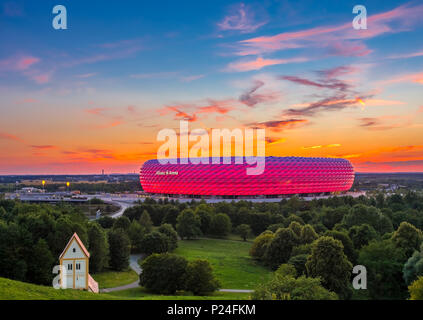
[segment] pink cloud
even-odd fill
[[[332,44],[338,42],[343,42],[351,40],[369,39],[387,33],[395,33],[409,30],[412,25],[420,22],[423,11],[423,5],[410,6],[408,5],[402,5],[392,10],[378,14],[373,15],[368,17],[368,25],[372,25],[366,30],[356,30],[352,28],[350,21],[343,24],[333,26],[317,27],[298,31],[281,33],[273,36],[264,36],[243,40],[238,43],[240,47],[237,54],[241,55],[250,54],[259,54],[266,53],[294,48],[309,47],[320,47]],[[368,51],[363,44],[353,43],[347,52],[352,52],[364,54]],[[345,51],[340,50],[339,54],[345,55]],[[395,23],[395,27],[391,26],[391,23]]]
[[[223,31],[237,31],[241,33],[249,33],[253,32],[259,28],[267,23],[267,21],[256,22],[253,11],[247,6],[243,3],[233,9],[231,14],[225,17],[221,22],[217,24],[218,28]]]
[[[286,64],[292,63],[305,62],[309,60],[308,58],[300,57],[296,58],[280,59],[266,59],[259,57],[255,58],[257,59],[251,60],[245,60],[231,63],[227,66],[226,71],[234,71],[243,72],[247,71],[258,70],[264,67],[273,65]]]
[[[3,71],[22,71],[26,70],[34,64],[39,62],[40,60],[39,58],[31,56],[18,56],[16,57],[11,57],[6,59],[0,60],[0,72]]]

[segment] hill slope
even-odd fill
[[[86,291],[74,290],[69,289],[67,290],[55,289],[51,287],[37,285],[21,282],[0,277],[0,300],[104,300],[119,299],[119,298],[109,295],[91,293]]]

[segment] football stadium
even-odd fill
[[[229,196],[235,198],[239,196],[264,196],[303,195],[341,193],[349,190],[354,182],[354,170],[352,164],[347,159],[335,158],[289,157],[265,157],[265,171],[259,175],[247,175],[245,169],[252,166],[246,163],[236,164],[232,157],[230,164],[213,164],[210,157],[209,164],[181,164],[180,161],[174,161],[178,164],[160,164],[158,160],[149,160],[144,163],[140,171],[140,181],[145,193],[172,196]]]

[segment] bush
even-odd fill
[[[188,263],[186,278],[186,290],[191,291],[195,295],[204,295],[212,292],[218,289],[220,284],[215,278],[213,274],[212,268],[209,262],[205,260],[195,260]]]
[[[188,263],[186,259],[180,256],[173,254],[166,253],[164,254],[152,254],[141,263],[141,266],[143,271],[140,276],[140,285],[155,293],[166,294],[175,294],[176,291],[185,289],[186,274]]]

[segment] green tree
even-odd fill
[[[419,249],[423,239],[423,236],[421,231],[411,224],[407,222],[402,222],[398,228],[393,234],[392,239],[395,245],[404,249],[407,256],[411,256],[414,251]]]
[[[416,280],[408,287],[410,296],[410,300],[423,300],[423,276],[421,276]]]
[[[213,213],[209,206],[205,205],[206,204],[202,204],[197,207],[195,212],[198,217],[199,217],[200,221],[200,228],[203,234],[207,234],[210,232],[211,224],[212,226]]]
[[[343,207],[332,208],[330,207],[326,207],[322,208],[321,219],[322,222],[325,227],[329,229],[333,229],[334,226],[342,221],[343,218],[348,212],[349,207],[345,206],[341,206]]]
[[[422,244],[420,251],[415,251],[405,264],[403,268],[403,277],[407,285],[410,285],[413,281],[417,279],[418,276],[422,276],[423,274],[423,246]]]
[[[301,243],[305,244],[314,242],[318,237],[318,234],[317,234],[312,226],[308,224],[307,224],[302,227],[300,235],[300,239]]]
[[[166,236],[168,241],[168,250],[171,251],[175,250],[178,246],[178,235],[176,231],[174,229],[171,224],[162,224],[158,229],[158,231]]]
[[[147,211],[148,210],[144,210],[141,215],[139,221],[140,225],[145,229],[146,233],[148,233],[152,231],[153,223],[149,214]]]
[[[166,294],[173,294],[178,290],[182,290],[185,288],[186,274],[188,262],[185,258],[174,254],[164,253],[166,254],[151,254],[148,258],[144,259],[141,265],[143,271],[140,276],[140,285],[155,293]]]
[[[133,220],[130,225],[127,233],[130,239],[131,244],[131,248],[133,252],[141,252],[142,246],[142,241],[146,231],[145,230],[139,223],[138,221],[134,220]]]
[[[309,255],[307,254],[298,254],[300,255],[290,256],[292,257],[288,260],[288,264],[292,265],[295,267],[297,276],[298,275],[306,275],[306,269],[305,265],[307,261]]]
[[[123,229],[113,229],[109,231],[108,235],[108,239],[110,255],[110,266],[113,270],[120,271],[127,269],[129,265],[130,248],[131,244],[128,236]]]
[[[314,277],[321,277],[323,286],[329,290],[337,293],[343,299],[347,298],[351,295],[350,283],[349,283],[353,266],[344,253],[342,242],[331,237],[324,236],[314,242],[312,248],[312,252],[306,263],[306,269],[309,276]]]
[[[363,224],[359,226],[352,226],[349,230],[348,232],[349,236],[353,243],[354,247],[358,250],[369,243],[370,241],[378,238],[378,235],[375,229],[371,226],[367,224]]]
[[[263,259],[268,246],[269,246],[272,241],[274,237],[274,233],[271,231],[267,230],[262,233],[258,236],[256,237],[250,249],[249,253],[252,257],[256,259],[261,260]]]
[[[246,241],[249,236],[250,234],[251,236],[252,231],[250,226],[246,224],[239,224],[236,229],[236,233],[240,235],[244,242],[245,241]]]
[[[222,213],[221,213],[214,215],[212,218],[210,229],[210,233],[214,235],[222,237],[228,235],[231,230],[231,223],[230,219],[227,214]]]
[[[51,285],[52,279],[52,271],[53,265],[55,260],[52,255],[46,241],[40,238],[33,248],[32,251],[30,267],[28,270],[27,277],[30,282],[43,285]]]
[[[120,217],[116,219],[114,223],[113,228],[117,229],[120,228],[127,232],[131,223],[129,219],[125,216],[120,216]]]
[[[187,267],[186,278],[186,282],[185,286],[186,290],[191,291],[195,295],[204,295],[212,292],[218,289],[220,285],[217,279],[214,277],[212,268],[210,264],[207,260],[199,260],[190,261]]]
[[[386,240],[382,241],[373,241],[361,249],[359,254],[358,263],[365,266],[367,270],[368,292],[371,299],[404,299],[407,294],[407,289],[402,277],[402,269],[406,259],[405,253],[403,249],[395,246],[391,240]]]
[[[354,248],[353,244],[351,240],[346,232],[343,232],[331,230],[326,232],[325,235],[333,238],[342,242],[344,252],[350,262],[355,263],[357,259],[357,253]]]
[[[290,274],[286,275],[280,272],[278,273],[275,272],[271,280],[267,283],[261,285],[253,292],[252,297],[253,300],[337,300],[338,298],[336,294],[323,287],[319,278],[314,278],[303,276],[296,278]]]
[[[109,251],[108,247],[107,236],[104,230],[100,227],[98,223],[92,222],[88,224],[89,249],[90,255],[90,261],[89,266],[90,272],[95,273],[103,271],[108,264],[108,259]]]
[[[168,248],[169,242],[168,237],[164,234],[157,231],[153,231],[144,236],[141,242],[141,251],[146,254],[149,255],[153,253],[164,253],[168,251],[169,247]]]
[[[177,232],[182,239],[186,238],[189,239],[202,235],[200,227],[201,226],[201,222],[199,218],[192,209],[185,209],[178,215],[177,222]]]
[[[294,233],[298,239],[301,237],[302,225],[298,222],[296,221],[292,221],[289,225],[289,227]]]
[[[275,270],[279,265],[288,261],[291,255],[292,248],[296,245],[298,239],[292,229],[288,228],[280,228],[275,234],[273,239],[267,248],[265,255],[265,262]]]

